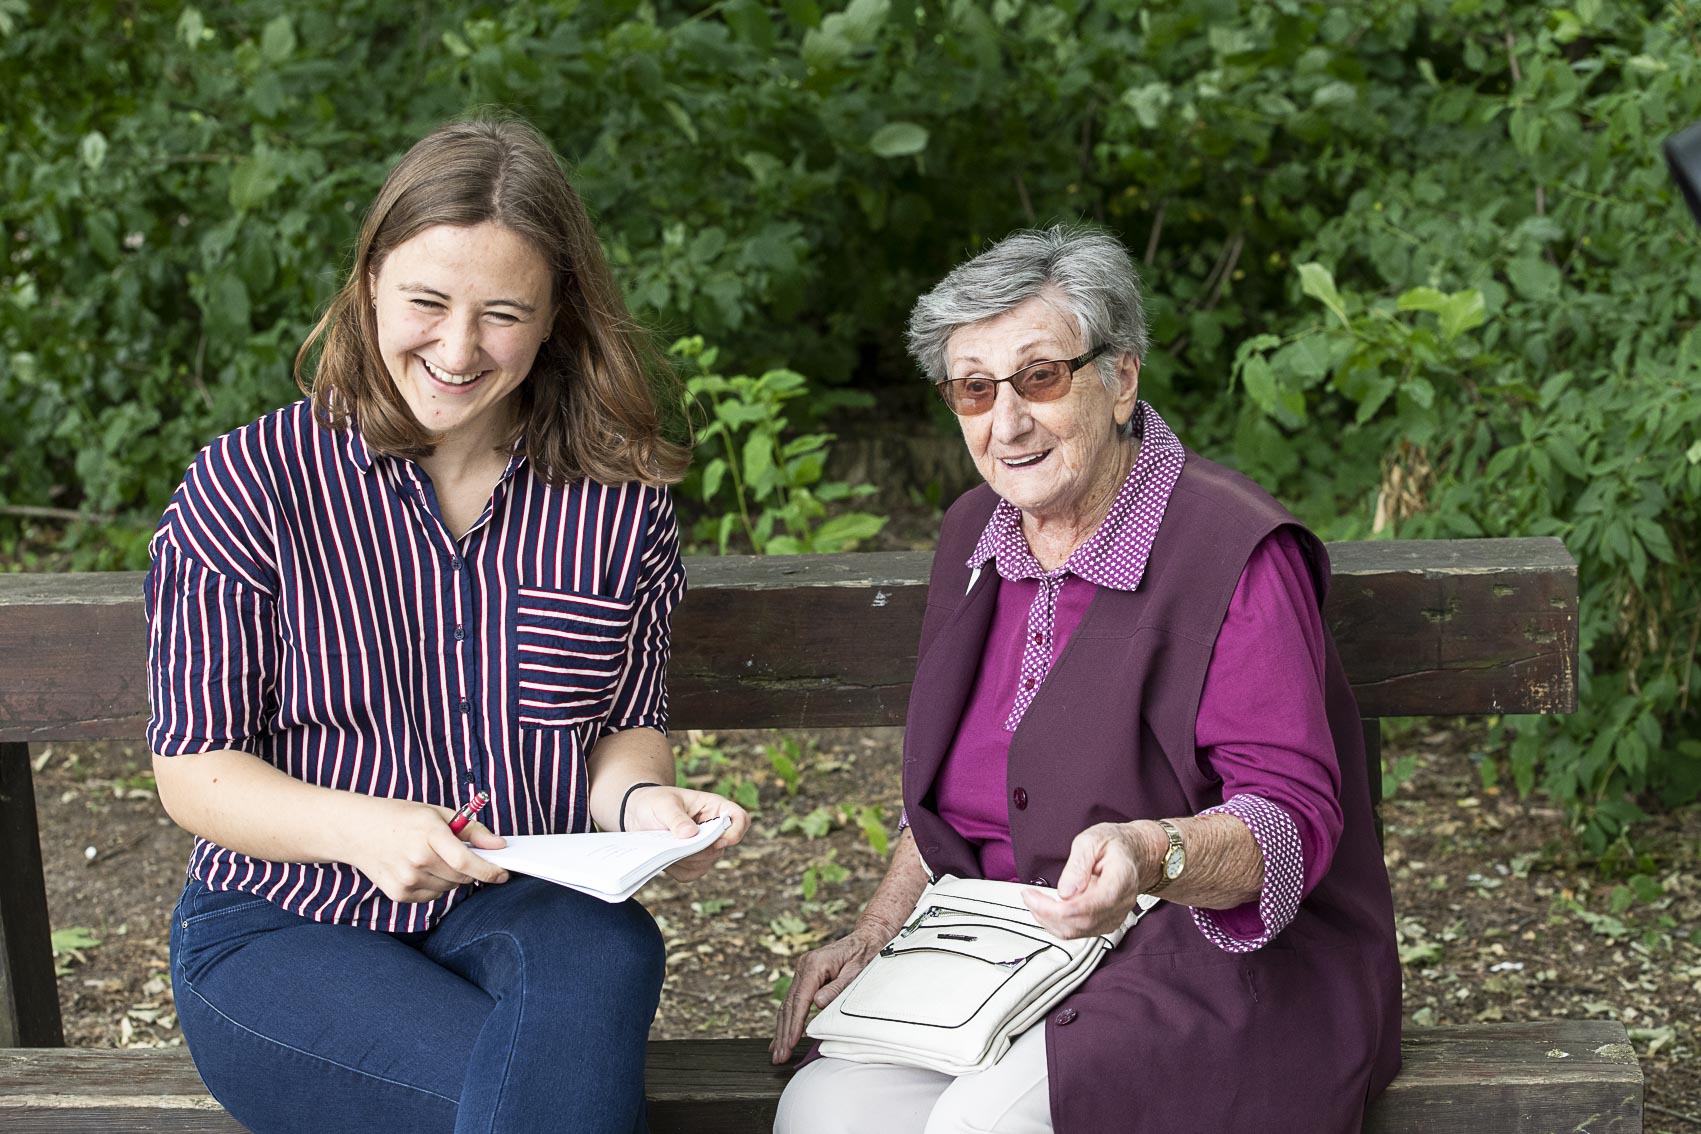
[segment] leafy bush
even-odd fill
[[[392,160],[428,127],[470,106],[497,102],[529,116],[569,158],[639,318],[673,338],[700,334],[725,356],[696,369],[759,376],[713,391],[714,404],[784,413],[802,437],[718,416],[691,485],[715,513],[700,541],[726,546],[801,539],[781,516],[821,481],[770,485],[771,526],[761,529],[746,457],[841,428],[818,388],[877,389],[888,418],[936,413],[899,349],[913,297],[983,243],[1023,224],[1088,217],[1121,234],[1148,277],[1153,341],[1142,388],[1191,444],[1249,470],[1330,537],[1556,533],[1584,567],[1582,711],[1565,721],[1513,721],[1512,778],[1594,810],[1603,839],[1652,799],[1691,799],[1701,787],[1695,691],[1697,477],[1694,339],[1701,256],[1656,153],[1659,138],[1701,115],[1694,7],[1646,0],[1373,0],[1347,5],[1317,0],[946,0],[684,4],[677,0],[457,1],[404,12],[369,0],[259,0],[202,11],[98,2],[66,21],[38,1],[0,0],[0,234],[8,253],[0,272],[0,504],[116,516],[74,537],[84,565],[135,565],[146,532],[196,446],[292,396],[288,359],[330,293],[364,205]]]
[[[833,434],[812,432],[788,438],[787,404],[808,394],[805,377],[790,370],[771,370],[756,378],[713,373],[719,351],[705,347],[700,336],[677,341],[670,353],[695,365],[698,372],[686,378],[687,396],[707,422],[696,431],[698,458],[682,489],[690,512],[702,514],[692,528],[696,539],[726,555],[735,533],[757,554],[827,553],[851,550],[880,531],[886,519],[866,512],[842,512],[827,519],[827,505],[873,494],[874,486],[822,480]],[[843,404],[848,396],[841,392],[833,400]]]
[[[1431,37],[1465,45],[1454,58],[1431,61],[1400,160],[1366,182],[1343,214],[1320,226],[1295,281],[1316,306],[1241,345],[1235,374],[1248,396],[1238,423],[1237,450],[1254,474],[1302,499],[1335,535],[1407,537],[1545,534],[1561,537],[1582,567],[1580,711],[1569,719],[1512,721],[1511,772],[1522,793],[1540,783],[1552,796],[1589,810],[1595,849],[1641,815],[1638,799],[1693,800],[1701,785],[1701,677],[1694,666],[1701,633],[1701,543],[1701,334],[1695,329],[1701,282],[1696,238],[1656,155],[1659,138],[1701,113],[1701,68],[1688,25],[1676,17],[1646,23],[1630,7],[1591,3],[1571,11],[1481,10],[1436,20]],[[1299,437],[1331,439],[1327,462],[1309,463]]]
[[[495,9],[464,0],[404,12],[367,0],[257,1],[216,9],[91,4],[73,22],[13,0],[0,23],[0,63],[10,95],[0,107],[0,225],[9,253],[0,284],[0,391],[14,411],[0,425],[0,450],[19,455],[0,478],[0,505],[82,510],[146,534],[195,447],[294,395],[287,363],[332,289],[363,209],[390,163],[427,128],[474,105],[504,104],[536,121],[570,159],[639,318],[673,336],[696,333],[733,350],[746,373],[788,368],[830,385],[882,386],[896,414],[938,413],[899,349],[912,298],[978,245],[1021,224],[1086,216],[1123,231],[1153,275],[1154,351],[1147,392],[1188,408],[1194,439],[1219,437],[1225,411],[1214,408],[1245,313],[1284,302],[1283,254],[1346,204],[1355,164],[1336,156],[1382,140],[1377,108],[1400,105],[1408,80],[1398,73],[1417,21],[1398,3],[1351,18],[1321,1],[1247,5],[1115,0],[1090,5],[854,0],[825,14],[814,0],[729,0],[716,6],[601,0],[566,5],[524,0]],[[135,564],[140,542],[108,539],[89,541],[90,565]]]

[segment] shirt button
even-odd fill
[[[460,626],[456,626],[453,631],[453,636],[456,641],[464,640],[466,635],[464,627]]]
[[[457,708],[462,714],[469,713],[471,708],[470,701],[464,699],[459,702]]]
[[[1069,1025],[1075,1021],[1078,1017],[1078,1013],[1076,1009],[1072,1008],[1066,1008],[1057,1013],[1054,1019],[1055,1024],[1060,1027]]]
[[[1033,690],[1035,683],[1031,677],[1023,680],[1023,688],[1026,690]]]
[[[1018,810],[1025,810],[1028,803],[1028,795],[1024,788],[1017,787],[1012,794],[1013,803]]]
[[[1035,633],[1033,639],[1036,644],[1043,644],[1044,640],[1044,636],[1043,633]]]
[[[462,565],[462,561],[460,557],[456,556],[452,556],[449,561],[449,564],[452,570],[459,570]]]

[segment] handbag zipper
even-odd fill
[[[936,906],[930,906],[918,914],[907,924],[901,930],[898,936],[901,938],[909,936],[918,929],[927,918],[934,916],[941,912],[941,908]]]
[[[931,946],[922,946],[902,951],[905,955],[926,952],[935,952],[1008,969],[1012,972],[1018,970],[1031,960],[1053,946],[1047,944],[1036,950],[1031,954],[1017,957],[1007,961],[1001,961],[978,957],[971,953]],[[880,951],[880,957],[890,957],[897,954],[895,947],[889,944]]]

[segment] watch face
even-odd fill
[[[1170,850],[1165,857],[1163,869],[1165,877],[1172,881],[1181,874],[1184,864],[1183,852],[1179,848]]]

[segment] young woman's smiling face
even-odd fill
[[[506,423],[506,399],[527,378],[541,343],[548,336],[553,320],[551,271],[543,256],[521,236],[491,221],[470,227],[439,225],[423,230],[389,252],[373,281],[379,349],[390,375],[418,421],[442,439],[495,440]]]

